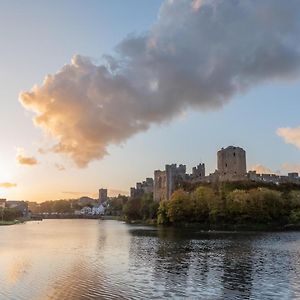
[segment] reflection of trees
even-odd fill
[[[154,276],[160,278],[161,283],[164,285],[164,289],[169,292],[166,294],[169,296],[183,297],[188,295],[186,294],[188,285],[189,271],[191,263],[191,257],[192,245],[191,240],[183,237],[181,231],[175,228],[171,228],[166,230],[162,229],[158,231],[158,245],[156,253],[157,259],[154,270]]]
[[[153,292],[153,296],[162,297],[187,297],[205,299],[247,299],[251,296],[253,265],[252,258],[253,254],[252,245],[252,235],[241,236],[241,234],[217,233],[208,233],[196,232],[193,230],[184,230],[176,228],[162,228],[157,230],[144,230],[130,231],[133,236],[130,252],[130,256],[134,262],[134,266],[144,268],[143,272],[148,274],[147,278],[155,288]]]
[[[233,299],[237,298],[242,299],[249,299],[251,295],[252,284],[253,280],[252,276],[253,268],[253,254],[252,247],[251,236],[247,236],[242,239],[240,235],[232,238],[229,243],[224,249],[223,266],[223,270],[224,272],[222,277],[223,293],[222,299]]]
[[[184,239],[178,234],[178,230],[173,228],[155,230],[139,229],[130,231],[133,236],[130,246],[130,259],[133,270],[138,267],[138,272],[145,275],[144,276],[143,280],[149,284],[147,285],[155,287],[152,291],[148,287],[144,287],[150,292],[152,297],[171,297],[173,296],[182,297],[186,296],[187,284],[190,261],[191,243],[189,239]]]

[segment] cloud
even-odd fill
[[[37,158],[32,157],[28,157],[21,154],[20,154],[18,155],[17,156],[17,160],[18,164],[22,165],[33,166],[37,164],[38,163],[36,159]]]
[[[57,170],[62,171],[66,170],[64,166],[60,164],[55,163],[57,164],[53,165],[55,166]]]
[[[257,164],[253,166],[249,169],[252,171],[256,171],[258,175],[259,174],[274,174],[274,172],[272,170],[265,166],[260,164]]]
[[[198,11],[200,8],[203,2],[203,0],[193,0],[191,6],[194,11]]]
[[[77,196],[82,195],[87,193],[82,192],[68,191],[62,191],[63,194],[67,194]]]
[[[96,193],[83,192],[77,191],[62,191],[61,193],[68,195],[74,196],[77,197],[91,197],[95,199],[99,198],[98,197],[98,194]]]
[[[300,164],[295,164],[285,163],[282,165],[282,169],[288,172],[296,172],[300,173]]]
[[[5,183],[0,183],[0,188],[12,188],[17,187],[17,184],[8,182],[3,182]]]
[[[277,131],[277,135],[281,137],[282,137],[285,142],[286,143],[291,144],[295,146],[300,149],[300,127],[293,128],[287,127],[283,128],[279,128]]]
[[[279,0],[202,0],[169,0],[162,4],[157,21],[148,32],[142,35],[130,35],[117,45],[115,53],[103,55],[103,64],[97,65],[89,58],[78,55],[73,56],[71,63],[64,66],[55,74],[47,76],[42,84],[20,94],[20,100],[24,108],[35,111],[34,123],[54,138],[55,144],[50,151],[67,155],[80,167],[85,167],[90,161],[103,158],[108,152],[109,146],[123,143],[134,134],[147,130],[151,125],[165,123],[179,116],[188,109],[207,110],[220,108],[236,95],[258,85],[274,80],[289,80],[298,78],[300,67],[300,0],[283,1]]]
[[[95,199],[98,198],[99,195],[96,193],[81,192],[75,191],[62,191],[63,194],[66,194],[76,196],[88,195],[95,198]],[[109,198],[110,197],[115,197],[119,195],[129,195],[129,191],[120,190],[116,189],[108,189]]]
[[[129,191],[120,190],[116,189],[109,189],[108,192],[110,197],[115,197],[119,195],[124,195],[128,196],[129,195]]]

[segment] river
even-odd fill
[[[25,224],[0,227],[0,299],[26,300],[37,299],[73,300],[80,299],[278,299],[300,299],[300,232],[271,233],[228,233],[216,232],[206,233],[188,230],[170,229],[159,229],[152,227],[134,226],[115,221],[87,220],[46,220],[39,222],[29,222]]]

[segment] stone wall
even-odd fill
[[[154,183],[153,179],[151,178],[146,178],[146,180],[145,181],[136,183],[136,188],[132,187],[130,190],[130,197],[133,198],[142,196],[144,194],[148,194],[153,193]]]

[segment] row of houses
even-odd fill
[[[76,202],[80,205],[85,205],[79,210],[75,210],[74,213],[75,215],[90,216],[97,216],[104,215],[105,213],[106,208],[108,200],[108,190],[103,188],[99,189],[99,194],[98,199],[94,199],[87,197],[82,197]]]

